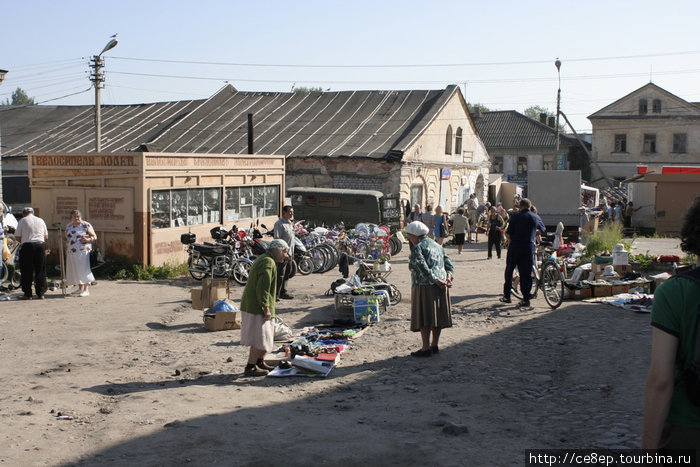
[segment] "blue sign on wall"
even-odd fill
[[[449,180],[449,179],[451,175],[451,169],[449,168],[442,168],[441,171],[441,180]]]
[[[513,183],[526,183],[527,181],[527,175],[526,173],[524,174],[508,174],[507,179],[508,182]]]
[[[555,170],[566,170],[566,155],[565,153],[555,154],[554,166],[555,164]]]

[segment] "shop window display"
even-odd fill
[[[223,223],[235,222],[240,220],[279,215],[279,185],[242,187],[225,187],[224,192],[223,207],[221,198],[222,189],[218,187],[212,188],[200,188],[169,190],[153,190],[151,194],[151,204],[152,228],[155,229],[212,223],[222,223],[222,207],[223,209]]]

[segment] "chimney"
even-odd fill
[[[548,123],[547,123],[549,127],[554,128],[555,126],[555,117],[552,116],[548,118]]]
[[[547,114],[545,113],[540,113],[539,115],[539,119],[540,123],[545,124],[547,124]]]
[[[254,154],[254,144],[253,121],[253,116],[252,112],[247,114],[248,120],[248,154]]]

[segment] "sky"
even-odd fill
[[[0,88],[0,103],[19,87],[43,105],[93,105],[95,97],[89,78],[89,57],[100,53],[113,34],[118,34],[118,45],[104,54],[106,85],[100,96],[103,104],[130,104],[208,98],[228,83],[241,91],[289,92],[295,86],[335,91],[373,90],[442,89],[451,84],[459,85],[468,102],[482,104],[492,110],[523,110],[535,104],[554,112],[560,77],[562,109],[578,133],[591,132],[588,116],[651,81],[688,102],[700,102],[700,34],[697,29],[700,4],[697,0],[632,0],[547,1],[393,0],[314,1],[122,0],[107,3],[78,0],[0,0],[0,69],[10,70]],[[559,77],[554,63],[557,58],[562,61]]]

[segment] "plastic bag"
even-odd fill
[[[274,341],[285,341],[289,340],[293,338],[293,332],[291,328],[287,325],[278,317],[273,317],[274,331]]]

